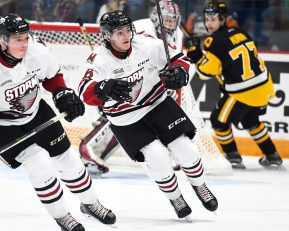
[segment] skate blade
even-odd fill
[[[111,228],[117,229],[119,227],[115,224],[117,223],[111,224],[105,224],[95,218],[89,214],[83,213],[82,211],[82,215],[87,218],[90,219],[92,219],[94,222],[96,220],[97,221],[101,224]]]
[[[242,163],[231,163],[233,169],[246,169],[246,166]]]
[[[193,221],[190,215],[187,216],[183,218],[182,219],[189,223],[193,223]]]
[[[263,164],[260,165],[266,169],[275,170],[279,170],[284,171],[285,170],[286,171],[287,170],[285,166],[282,164],[281,165],[275,164],[261,165]]]

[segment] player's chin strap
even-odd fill
[[[22,61],[22,59],[18,59],[8,54],[7,50],[2,50],[2,48],[0,45],[0,55],[2,56],[6,63],[13,67],[17,65],[18,63]]]

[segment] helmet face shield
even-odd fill
[[[164,28],[169,35],[172,35],[177,28],[180,24],[181,18],[180,12],[178,7],[177,4],[171,1],[160,1],[160,7],[162,18],[163,18]],[[157,7],[155,6],[152,11],[150,18],[158,32],[160,33],[160,25],[159,18],[157,10]]]
[[[112,41],[120,40],[123,39],[127,39],[131,40],[133,37],[133,31],[131,27],[131,26],[127,25],[129,26],[125,26],[114,29],[113,30],[110,34],[110,35],[111,36],[106,38]]]
[[[165,15],[162,15],[163,19],[163,23],[165,28],[168,32],[174,32],[180,24],[180,16],[176,15],[169,14]]]

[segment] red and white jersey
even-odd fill
[[[0,125],[8,126],[11,125],[20,125],[25,124],[32,120],[37,113],[41,96],[40,83],[45,79],[49,79],[55,76],[59,70],[59,66],[51,56],[47,47],[37,38],[29,38],[28,50],[26,55],[20,63],[13,67],[9,66],[0,55],[0,71],[1,75],[0,82]]]
[[[170,56],[171,58],[174,53],[176,53],[175,49],[179,52],[183,52],[186,56],[186,51],[184,48],[184,34],[179,25],[172,35],[167,34],[167,39]],[[150,18],[146,18],[148,19],[142,19],[134,21],[133,23],[135,27],[137,35],[138,34],[146,34],[151,35],[154,37],[158,37],[155,27],[153,23]],[[189,75],[189,79],[191,80],[195,74],[196,70],[195,71],[195,67],[194,63],[192,67],[190,70]]]
[[[93,91],[96,82],[111,78],[125,80],[135,84],[131,93],[131,102],[119,102],[112,100],[104,101],[103,110],[107,117],[113,125],[122,126],[132,124],[139,120],[146,114],[163,101],[167,95],[166,90],[159,76],[159,71],[165,68],[167,61],[165,51],[162,40],[149,36],[145,35],[134,35],[128,57],[122,59],[115,53],[103,46],[97,47],[95,51],[87,58],[87,71],[79,86],[80,95],[85,103],[92,105],[102,105],[103,102],[97,98]],[[171,59],[173,65],[181,65],[188,71],[190,67],[190,63],[184,55],[176,50]]]

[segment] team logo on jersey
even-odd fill
[[[38,81],[36,75],[35,75],[29,79],[25,82],[17,86],[12,88],[5,91],[5,100],[11,105],[10,109],[12,110],[16,110],[22,113],[30,109],[35,101],[36,98],[38,93]]]
[[[86,62],[92,64],[93,63],[95,58],[97,54],[96,53],[92,53],[92,55],[91,53],[89,57],[88,57]]]
[[[142,68],[138,70],[130,75],[130,76],[122,78],[122,80],[125,80],[131,83],[133,83],[132,91],[130,93],[131,100],[130,98],[129,102],[131,103],[135,101],[138,97],[141,91],[142,86],[143,82],[144,68]]]
[[[205,39],[204,43],[205,47],[209,48],[213,40],[213,38],[211,37],[209,37]]]

